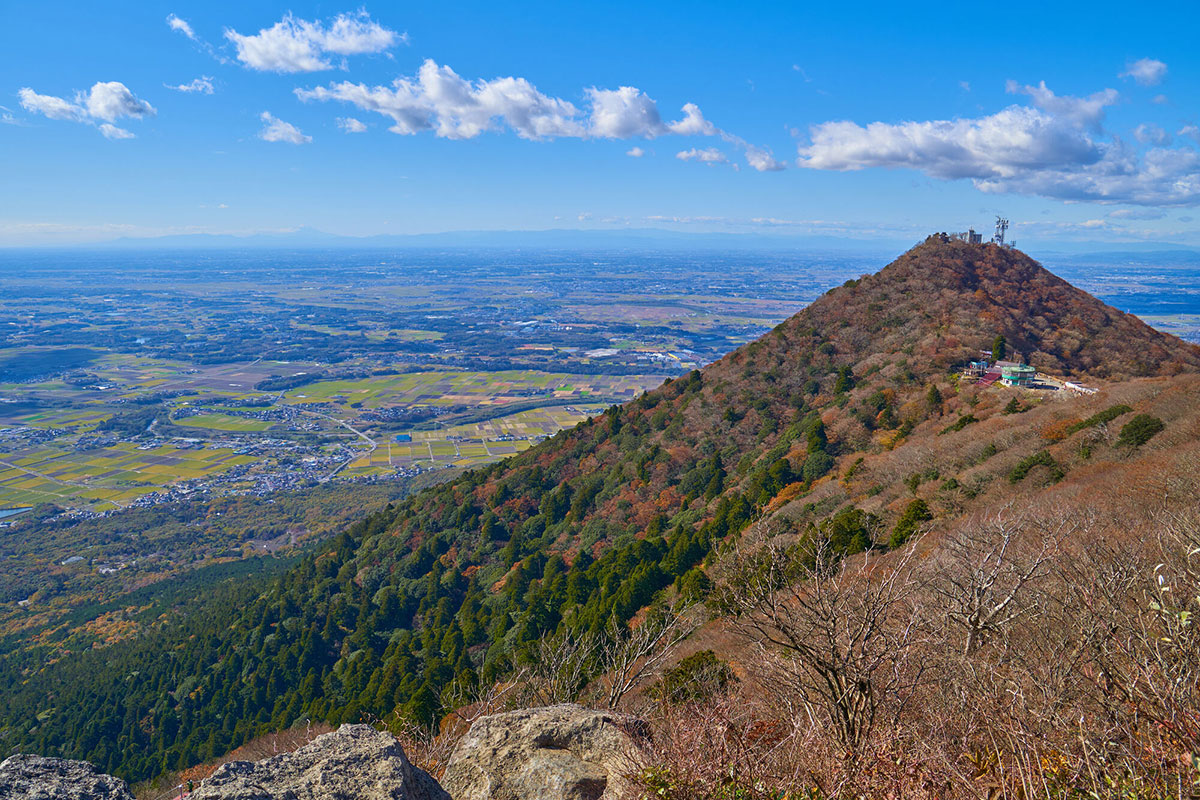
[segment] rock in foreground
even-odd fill
[[[625,776],[632,770],[631,753],[647,738],[645,723],[634,717],[586,709],[576,705],[561,705],[492,715],[477,720],[453,753],[442,783],[456,800],[616,800],[630,787]]]
[[[44,757],[36,755],[15,755],[0,763],[0,797],[4,800],[134,800],[124,781],[100,772],[88,762]]]
[[[193,800],[451,800],[432,777],[409,762],[400,744],[394,737],[365,725],[342,725],[337,731],[323,735],[292,753],[283,754],[258,762],[231,762],[223,765],[204,781],[192,796]]]

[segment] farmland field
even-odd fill
[[[711,252],[699,261],[662,253],[593,253],[371,250],[362,252],[66,253],[0,253],[0,508],[48,502],[78,512],[147,505],[192,497],[297,490],[334,480],[376,481],[448,468],[473,466],[508,457],[612,405],[630,401],[666,378],[702,366],[763,332],[862,266],[857,260]]]

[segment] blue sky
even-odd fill
[[[931,230],[987,227],[995,212],[1010,216],[1018,240],[1159,241],[1200,245],[1200,52],[1193,40],[1200,14],[1197,3],[978,6],[947,15],[944,5],[759,3],[454,4],[20,3],[4,0],[0,6],[0,245],[49,244],[198,232],[245,234],[308,227],[348,235],[487,229],[645,227],[906,240]]]

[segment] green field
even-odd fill
[[[388,441],[381,441],[374,452],[353,462],[347,469],[347,474],[375,474],[395,468],[413,467],[432,468],[477,466],[521,452],[541,440],[603,411],[603,404],[575,406],[557,406],[523,411],[482,422],[450,426],[434,430],[409,431],[412,442],[399,442],[390,437]]]
[[[320,381],[288,391],[283,400],[288,403],[321,403],[358,404],[367,409],[393,405],[466,406],[500,405],[542,397],[560,400],[577,399],[584,402],[599,397],[620,401],[631,399],[660,381],[643,377],[569,375],[522,370],[492,372],[454,371],[447,370],[409,373],[391,376],[376,376],[361,379]]]
[[[176,448],[168,445],[144,451],[123,443],[111,447],[83,452],[54,447],[0,454],[0,507],[7,507],[52,502],[74,505],[82,501],[96,501],[106,505],[122,505],[142,494],[153,492],[178,481],[199,478],[220,473],[236,465],[253,462],[253,457],[236,455],[232,450],[221,448],[197,450]]]
[[[230,415],[212,413],[180,418],[173,421],[178,425],[224,431],[244,432],[249,431],[264,431],[271,427],[272,423],[268,421],[256,420]]]

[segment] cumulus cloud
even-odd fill
[[[635,137],[654,138],[666,132],[668,128],[663,123],[655,101],[635,87],[621,87],[615,90],[589,89],[587,93],[591,103],[592,109],[589,129],[592,136],[603,138],[625,139]]]
[[[111,140],[115,140],[135,138],[134,134],[127,130],[108,123],[103,123],[99,125],[99,130],[103,136]]]
[[[777,160],[767,152],[758,148],[752,147],[747,149],[746,155],[747,164],[757,171],[763,172],[768,171],[782,171],[787,167],[784,162]]]
[[[185,93],[200,93],[210,95],[214,93],[214,88],[211,77],[207,76],[202,76],[192,80],[191,82],[176,85],[164,84],[166,88]]]
[[[338,127],[347,133],[361,133],[366,131],[367,127],[364,123],[357,119],[352,117],[345,117],[343,118],[337,118],[336,123]]]
[[[416,79],[398,78],[389,86],[369,86],[347,82],[309,89],[297,89],[296,94],[301,100],[342,101],[389,117],[394,124],[388,129],[395,133],[409,135],[430,129],[443,138],[468,139],[497,128],[502,121],[523,138],[534,139],[585,135],[584,124],[576,118],[579,112],[570,102],[544,95],[522,78],[508,78],[471,82],[460,77],[451,68],[425,60]]]
[[[183,34],[189,39],[197,42],[198,38],[190,24],[173,13],[167,16],[166,21],[169,27],[173,30]]]
[[[374,86],[346,81],[318,87],[295,89],[297,97],[305,101],[342,101],[365,111],[380,113],[391,120],[390,132],[408,135],[429,131],[442,138],[471,139],[485,132],[509,129],[524,139],[541,140],[565,137],[587,139],[654,139],[666,135],[720,137],[744,152],[749,165],[762,172],[783,169],[785,165],[767,151],[721,129],[705,118],[699,107],[690,102],[682,107],[682,118],[665,122],[655,100],[636,87],[623,86],[616,89],[588,88],[584,93],[588,107],[582,109],[568,100],[546,95],[524,78],[504,77],[487,80],[468,80],[449,67],[426,59],[413,77],[398,77],[390,85]],[[627,154],[637,157],[643,152],[636,147]]]
[[[686,117],[676,122],[670,123],[666,126],[669,131],[678,135],[689,135],[712,136],[721,133],[712,123],[706,120],[698,107],[692,103],[686,103],[682,109]]]
[[[153,115],[157,112],[150,104],[135,97],[125,85],[119,82],[98,82],[91,89],[85,100],[87,109],[90,116],[112,122],[122,117],[140,118]]]
[[[1116,100],[1116,93],[1109,89],[1084,98],[1057,96],[1042,83],[1035,87],[1010,84],[1009,91],[1030,96],[1033,106],[1011,106],[991,115],[975,118],[892,123],[876,122],[863,126],[847,121],[824,122],[810,128],[810,144],[799,146],[799,167],[841,171],[876,167],[917,169],[939,180],[970,179],[981,192],[1029,194],[1070,201],[1114,202],[1154,206],[1187,206],[1200,204],[1200,156],[1192,149],[1166,149],[1166,141],[1147,126],[1137,138],[1149,148],[1141,151],[1102,129],[1104,108]]]
[[[1120,95],[1114,90],[1109,88],[1085,98],[1057,95],[1045,85],[1045,81],[1041,81],[1038,86],[1020,86],[1014,81],[1009,80],[1006,86],[1006,91],[1011,94],[1025,94],[1031,97],[1034,106],[1057,117],[1065,118],[1082,125],[1096,127],[1103,122],[1105,107],[1114,104]]]
[[[1168,68],[1164,62],[1149,57],[1127,63],[1125,72],[1120,73],[1119,77],[1126,77],[1131,78],[1141,86],[1155,86],[1161,83],[1167,74]]]
[[[1137,141],[1144,144],[1165,145],[1170,143],[1171,137],[1164,129],[1157,125],[1150,123],[1142,123],[1135,128],[1133,134]]]
[[[77,92],[72,101],[56,96],[40,94],[27,87],[20,89],[18,93],[21,105],[26,111],[40,114],[50,119],[78,122],[96,126],[103,136],[110,139],[133,139],[135,134],[111,124],[122,117],[138,119],[155,115],[156,111],[149,103],[136,97],[122,82],[96,82],[88,92]]]
[[[626,151],[626,155],[635,158],[641,158],[646,154],[644,149],[637,146],[635,146]]]
[[[299,145],[312,142],[312,137],[304,134],[295,126],[277,118],[267,111],[263,111],[260,115],[260,119],[265,125],[258,135],[262,140],[269,142],[281,142]]]
[[[1178,135],[1188,137],[1200,144],[1200,127],[1193,124],[1189,124],[1184,126],[1178,131]]]
[[[81,106],[59,97],[39,94],[30,88],[26,87],[19,90],[18,95],[22,108],[33,113],[39,113],[51,119],[61,120],[82,121],[86,118],[86,110]]]
[[[257,34],[245,35],[231,29],[225,30],[225,37],[236,46],[238,60],[251,69],[287,73],[322,71],[333,68],[328,55],[345,56],[383,52],[405,37],[372,20],[364,10],[352,15],[341,14],[328,24],[297,18],[289,14],[269,28],[261,29]]]
[[[727,156],[716,148],[711,148],[700,149],[694,148],[676,153],[676,158],[683,161],[695,161],[711,165],[730,163]]]

